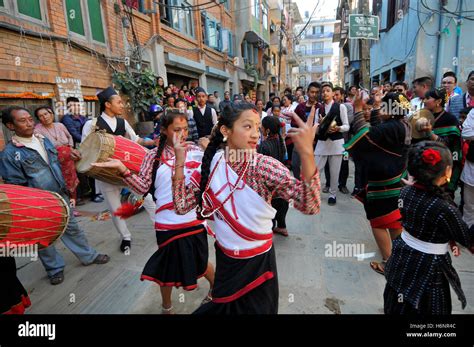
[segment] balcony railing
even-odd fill
[[[333,53],[333,49],[331,48],[327,48],[323,49],[318,49],[314,50],[310,49],[304,50],[299,50],[298,53],[303,56],[311,56],[328,55],[332,55]]]
[[[299,67],[299,73],[321,73],[325,70],[324,69],[323,65],[319,65],[315,66],[309,66]]]
[[[334,34],[334,32],[327,32],[323,33],[318,33],[314,34],[310,33],[311,34],[306,34],[303,39],[317,39],[328,38],[332,38]]]

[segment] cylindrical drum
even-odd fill
[[[78,172],[83,173],[102,181],[117,185],[124,185],[122,178],[118,171],[114,169],[95,167],[90,164],[96,162],[104,162],[108,159],[118,159],[123,162],[126,167],[134,173],[138,173],[144,158],[148,150],[144,147],[132,141],[121,136],[116,136],[101,132],[93,132],[81,144],[79,150],[82,156],[81,160],[76,163],[76,168]]]
[[[22,186],[6,184],[0,184],[0,244],[6,243],[22,245],[37,244],[41,247],[47,247],[60,237],[65,230],[69,221],[69,206],[59,194],[53,192]]]

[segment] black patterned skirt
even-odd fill
[[[199,225],[192,227],[178,230],[156,231],[157,242],[159,248],[151,257],[146,264],[141,276],[141,280],[149,280],[155,282],[161,286],[172,287],[181,287],[185,290],[192,290],[197,288],[197,280],[206,274],[208,261],[208,248],[207,231],[204,226]]]
[[[278,314],[278,301],[279,293],[275,253],[274,246],[267,252],[251,258],[245,259],[240,259],[232,258],[224,254],[220,247],[215,243],[216,255],[216,265],[215,282],[212,294],[213,300],[197,309],[194,314]]]
[[[0,314],[23,314],[26,308],[31,307],[31,302],[25,289],[17,277],[16,272],[16,265],[15,258],[11,257],[0,257]]]
[[[387,283],[384,292],[384,310],[385,314],[402,315],[440,315],[451,314],[452,308],[450,286],[448,281],[442,270],[437,270],[432,280],[427,286],[419,301],[418,307],[416,307],[408,300],[403,300],[403,297]]]

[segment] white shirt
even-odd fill
[[[423,108],[424,108],[424,102],[421,98],[417,97],[414,97],[410,102],[411,106],[411,110],[408,114],[407,117],[410,117],[415,112]]]
[[[138,142],[140,138],[135,132],[128,122],[128,121],[124,119],[125,123],[125,128],[126,132],[125,137],[126,137],[135,142]],[[117,118],[108,116],[104,111],[100,117],[106,122],[112,131],[115,131],[117,127]],[[85,124],[82,131],[82,137],[81,141],[83,141],[90,133],[94,131],[92,128],[92,120],[88,120]]]
[[[298,105],[297,103],[294,103],[290,105],[291,106],[281,108],[281,113],[280,120],[285,123],[285,129],[287,134],[290,129],[291,129],[291,125],[292,117],[288,114],[293,112],[295,112],[294,111]]]
[[[268,114],[266,113],[268,112],[262,111],[261,118],[262,119],[266,117],[267,117]]]
[[[467,116],[462,126],[462,139],[474,141],[474,109],[472,109]],[[464,166],[461,176],[461,181],[469,185],[474,187],[474,163],[466,159]]]
[[[48,155],[44,146],[41,140],[35,135],[29,138],[20,137],[14,134],[13,138],[18,142],[24,145],[24,146],[34,150],[37,151],[47,164],[48,162],[49,164]]]
[[[209,108],[211,109],[212,119],[213,125],[217,124],[218,121],[217,114],[214,108],[210,107]],[[202,108],[198,105],[198,108],[203,116],[204,116],[206,107],[207,105]]]
[[[342,139],[334,140],[328,139],[324,141],[318,140],[315,150],[314,155],[342,155],[345,150],[343,146],[344,144],[344,138],[340,138]],[[343,124],[340,127],[339,132],[343,133],[349,131],[350,127],[348,119],[347,110],[346,106],[344,104],[340,104],[340,117]],[[326,114],[328,114],[334,102],[332,100],[329,104],[325,104],[325,110]],[[316,111],[315,119],[318,120],[319,118],[319,108]]]

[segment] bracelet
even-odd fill
[[[172,176],[172,181],[173,183],[178,182],[184,181],[185,179],[185,177],[179,177],[179,178],[175,176]]]
[[[175,170],[178,168],[179,168],[183,167],[184,169],[185,164],[184,163],[182,164],[176,165],[174,166]]]

